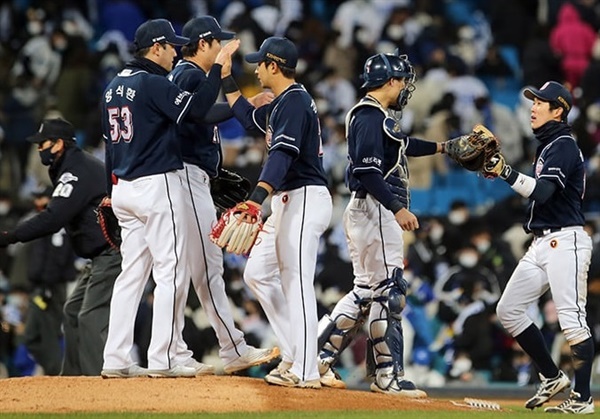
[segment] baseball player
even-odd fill
[[[177,36],[170,22],[164,19],[146,21],[136,29],[134,59],[110,82],[104,93],[102,120],[106,150],[106,169],[110,180],[108,194],[122,230],[121,252],[123,257],[122,272],[117,279],[111,303],[110,320],[102,376],[106,378],[128,377],[144,375],[155,377],[190,377],[205,369],[190,358],[190,364],[183,365],[178,357],[182,340],[184,313],[190,278],[188,251],[189,240],[186,197],[179,171],[183,166],[176,126],[185,118],[202,119],[218,95],[221,75],[230,75],[231,55],[239,46],[239,42],[232,42],[219,53],[207,81],[188,91],[180,89],[165,77],[172,69],[176,51],[174,46],[187,44],[190,39]],[[132,358],[134,322],[145,285],[151,273],[156,284],[153,301],[152,335],[148,350],[148,370],[138,367]]]
[[[278,348],[268,349],[258,349],[246,344],[242,330],[236,329],[225,290],[223,276],[223,251],[207,238],[211,228],[217,221],[210,189],[209,179],[217,176],[222,163],[222,153],[218,129],[214,124],[234,116],[227,102],[213,105],[210,112],[212,118],[211,122],[187,120],[180,125],[179,134],[181,142],[184,165],[182,172],[186,196],[189,207],[186,212],[190,222],[189,252],[192,282],[203,308],[218,339],[225,372],[232,373],[269,361],[280,354]],[[215,18],[210,16],[202,16],[191,20],[183,27],[182,35],[190,39],[190,43],[182,48],[182,58],[167,77],[185,91],[193,89],[196,85],[207,82],[207,75],[215,63],[215,59],[221,48],[221,41],[234,39],[235,33],[223,31]],[[180,355],[184,361],[191,358],[193,352],[186,350]],[[212,372],[212,368],[207,367],[207,371]]]
[[[500,154],[484,167],[484,171],[502,178],[520,195],[530,200],[524,230],[534,235],[533,241],[511,276],[497,307],[499,321],[532,359],[539,371],[541,384],[536,394],[525,403],[530,410],[540,406],[571,385],[570,379],[554,363],[541,332],[527,315],[527,308],[536,302],[549,288],[556,306],[560,327],[571,349],[574,368],[574,387],[568,399],[557,406],[545,408],[547,412],[586,414],[595,412],[590,390],[590,380],[594,349],[590,331],[586,323],[587,273],[591,258],[592,240],[583,228],[584,220],[582,205],[585,189],[585,168],[582,154],[567,122],[567,116],[572,106],[572,96],[566,88],[557,82],[549,81],[539,89],[531,88],[524,89],[524,96],[533,101],[531,112],[531,125],[534,134],[540,143],[536,150],[532,177],[511,168]]]
[[[403,277],[403,231],[412,231],[420,227],[417,218],[411,211],[406,156],[423,156],[444,152],[444,144],[408,137],[399,130],[399,121],[395,118],[407,103],[414,89],[415,71],[405,55],[379,54],[371,57],[365,62],[363,76],[366,95],[346,114],[346,133],[348,144],[348,184],[352,194],[343,216],[343,221],[355,278],[353,289],[337,303],[331,314],[323,317],[319,323],[319,367],[322,385],[344,389],[345,385],[330,368],[366,320],[368,332],[367,374],[375,378],[370,387],[372,391],[413,398],[426,397],[426,393],[416,388],[414,382],[404,379],[402,313],[406,301],[407,282]]]
[[[268,157],[259,177],[259,182],[246,203],[258,208],[270,194],[272,212],[249,255],[243,278],[261,304],[280,343],[282,358],[281,368],[275,369],[264,378],[269,384],[303,388],[321,388],[317,366],[317,314],[314,281],[317,254],[320,237],[329,225],[332,211],[332,201],[327,186],[327,180],[322,164],[322,147],[319,123],[315,102],[303,86],[295,82],[295,70],[298,59],[297,49],[290,40],[280,37],[270,37],[265,40],[258,51],[245,56],[246,62],[258,64],[255,73],[263,88],[270,88],[275,95],[274,102],[256,109],[243,98],[232,79],[223,79],[223,89],[235,115],[247,129],[259,129],[264,132],[268,151]]]
[[[68,121],[61,119],[46,119],[42,123],[37,133],[27,139],[37,145],[42,164],[49,167],[49,174],[54,188],[50,202],[45,210],[17,226],[14,230],[0,233],[0,247],[17,242],[25,242],[57,232],[64,227],[78,256],[89,260],[64,306],[64,319],[63,323],[65,346],[61,375],[70,376],[98,376],[102,367],[102,353],[105,343],[109,317],[109,308],[114,283],[121,270],[121,255],[108,244],[96,220],[95,209],[105,194],[106,188],[105,172],[102,162],[77,147],[74,128]]]

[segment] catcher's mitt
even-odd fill
[[[121,236],[121,231],[118,220],[113,211],[111,202],[109,198],[105,196],[96,209],[97,221],[101,228],[103,234],[106,240],[114,249],[119,250],[122,241]]]
[[[242,202],[225,212],[213,228],[210,234],[211,241],[227,251],[236,254],[248,254],[255,242],[258,234],[262,228],[262,214],[259,206],[255,204],[247,202]]]
[[[238,174],[224,169],[220,169],[217,177],[211,180],[211,195],[215,206],[220,210],[224,212],[233,207],[239,202],[243,202],[248,198],[251,188],[251,184],[249,180]]]
[[[500,151],[500,143],[493,133],[484,126],[479,124],[473,128],[471,133],[446,141],[445,150],[449,156],[463,167],[471,171],[481,171],[487,161]]]

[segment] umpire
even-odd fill
[[[45,375],[59,375],[63,358],[62,339],[63,308],[66,301],[66,283],[75,279],[76,272],[74,264],[75,256],[69,239],[62,227],[58,232],[33,240],[26,245],[27,269],[28,278],[31,286],[30,301],[25,327],[25,345],[38,364],[42,366]],[[34,216],[46,208],[52,196],[53,188],[47,187],[42,190],[34,192],[33,197],[35,212],[27,217]]]
[[[95,209],[106,192],[106,178],[103,163],[77,147],[74,128],[68,121],[61,119],[46,119],[42,123],[37,133],[27,140],[37,145],[42,164],[49,166],[49,173],[54,189],[51,199],[46,209],[35,216],[17,225],[13,230],[0,232],[0,247],[19,242],[27,242],[56,232],[65,227],[77,255],[89,261],[78,280],[76,286],[64,305],[64,316],[65,351],[61,375],[100,375],[103,359],[102,354],[107,335],[109,308],[114,282],[120,271],[121,260],[120,253],[112,249],[106,241],[96,220]]]

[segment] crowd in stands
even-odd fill
[[[251,67],[241,59],[246,52],[256,51],[263,39],[271,35],[286,36],[297,44],[300,56],[297,78],[315,98],[321,121],[325,163],[335,204],[331,226],[323,238],[316,279],[321,317],[352,287],[352,272],[340,217],[349,197],[344,181],[346,162],[344,115],[357,101],[363,64],[371,54],[401,50],[417,69],[417,87],[401,118],[402,130],[409,135],[439,142],[470,131],[475,123],[482,123],[499,136],[507,163],[529,174],[536,141],[529,125],[530,102],[521,96],[524,86],[540,87],[547,79],[562,82],[572,90],[576,105],[568,116],[588,167],[587,192],[584,204],[595,245],[589,277],[588,317],[597,347],[600,351],[600,245],[597,215],[600,211],[600,8],[595,0],[189,0],[185,1],[99,0],[0,0],[0,230],[13,225],[33,209],[34,192],[51,184],[33,146],[25,140],[45,117],[62,116],[76,127],[78,144],[103,159],[99,104],[104,87],[130,58],[134,29],[147,19],[164,17],[173,22],[177,33],[192,16],[210,14],[241,39],[240,53],[236,57],[232,73],[247,97],[259,89]],[[412,210],[420,218],[421,228],[413,234],[405,233],[406,277],[412,285],[408,308],[404,313],[407,365],[417,386],[434,386],[449,382],[470,383],[501,381],[525,385],[538,377],[527,357],[495,320],[494,307],[529,239],[520,226],[525,217],[523,200],[501,181],[488,181],[457,166],[444,155],[409,161]],[[30,257],[30,245],[11,245],[0,253],[0,377],[42,373],[24,347],[23,325],[33,276],[44,259]],[[263,348],[276,343],[258,304],[242,283],[244,257],[225,254],[227,288],[240,325],[252,345]],[[233,118],[220,126],[226,166],[256,181],[265,149],[262,139],[249,136]],[[218,364],[216,339],[198,305],[190,298],[185,336],[189,346],[207,362]],[[531,311],[564,368],[568,368],[568,347],[560,334],[550,295]],[[364,378],[365,334],[343,354],[340,371],[349,384],[358,384]],[[148,343],[151,304],[141,304],[135,341],[141,349]],[[73,257],[75,269],[84,265]],[[70,272],[62,280],[73,281]],[[265,373],[257,367],[251,374]]]

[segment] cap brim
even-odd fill
[[[38,144],[44,141],[46,138],[38,132],[38,133],[35,134],[26,138],[26,142],[27,141],[31,143]]]
[[[263,54],[262,54],[259,52],[256,52],[252,53],[245,55],[245,60],[249,63],[258,63],[263,60]]]
[[[216,39],[221,40],[229,40],[233,39],[236,35],[235,33],[226,31],[222,31],[215,36]]]
[[[185,37],[178,36],[174,36],[176,37],[167,40],[168,43],[174,45],[179,46],[183,46],[188,44],[189,42],[190,44],[190,39]]]
[[[536,98],[545,101],[552,101],[552,99],[544,95],[540,90],[533,88],[528,88],[524,90],[523,95],[528,99],[533,100]]]

